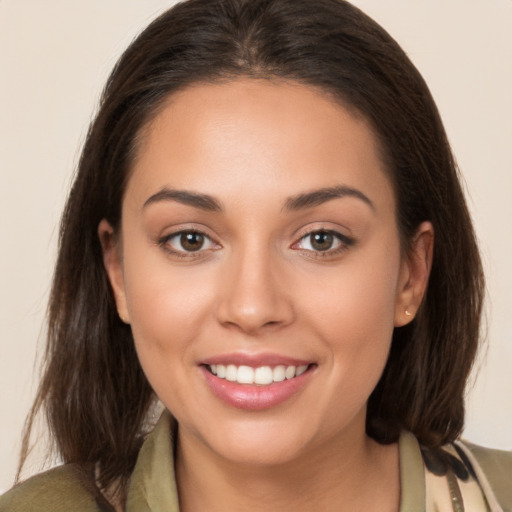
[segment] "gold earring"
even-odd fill
[[[407,309],[405,311],[405,315],[408,316],[413,316],[411,312]]]

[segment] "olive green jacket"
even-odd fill
[[[466,444],[464,448],[476,470],[477,475],[485,481],[483,487],[491,487],[481,492],[482,483],[478,484],[472,475],[463,482],[450,470],[450,463],[437,465],[435,457],[423,456],[415,436],[405,432],[399,440],[401,484],[401,499],[400,512],[461,511],[497,511],[512,512],[512,452],[485,449]],[[169,414],[164,414],[142,447],[131,479],[126,507],[126,512],[179,512],[179,508],[173,461],[172,422]],[[81,481],[78,470],[72,465],[65,465],[33,477],[10,490],[0,498],[0,512],[99,512],[103,510]],[[461,460],[460,453],[451,448],[452,455],[447,458]],[[428,466],[433,472],[427,469],[423,459],[428,460]]]

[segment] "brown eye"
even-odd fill
[[[181,231],[168,236],[161,240],[161,244],[173,252],[179,254],[192,253],[216,248],[218,246],[206,235],[198,231]]]
[[[326,251],[332,248],[335,240],[334,236],[332,233],[325,231],[320,231],[314,233],[310,235],[310,243],[312,248],[317,251]]]
[[[291,247],[294,249],[300,249],[319,255],[323,253],[325,256],[338,254],[354,244],[354,240],[338,232],[324,229],[318,229],[320,230],[312,231],[305,235],[296,243]]]
[[[180,243],[183,250],[191,252],[198,251],[203,247],[205,238],[201,233],[193,232],[185,232],[180,235]]]

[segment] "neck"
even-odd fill
[[[398,451],[397,445],[382,446],[367,437],[363,432],[358,435],[339,436],[302,453],[295,460],[273,465],[252,464],[229,461],[210,450],[196,438],[178,434],[178,446],[176,460],[176,471],[180,501],[180,512],[187,512],[236,510],[241,511],[258,509],[267,512],[298,512],[316,510],[345,510],[349,511],[378,510],[382,512],[398,512],[400,495]]]

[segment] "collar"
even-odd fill
[[[139,453],[135,467],[132,475],[127,499],[126,512],[179,512],[178,496],[175,477],[173,452],[175,428],[175,422],[167,409],[162,415],[153,430],[144,443]]]
[[[176,424],[169,412],[165,410],[152,432],[142,446],[131,480],[126,507],[126,512],[179,512],[179,507],[173,456],[174,437],[176,430]],[[425,482],[424,467],[420,450],[417,440],[411,433],[403,432],[399,441],[401,492],[400,512],[425,512]]]
[[[401,486],[400,512],[425,512],[426,508],[425,475],[424,465],[418,441],[412,433],[406,431],[402,431],[399,440],[400,482]]]

